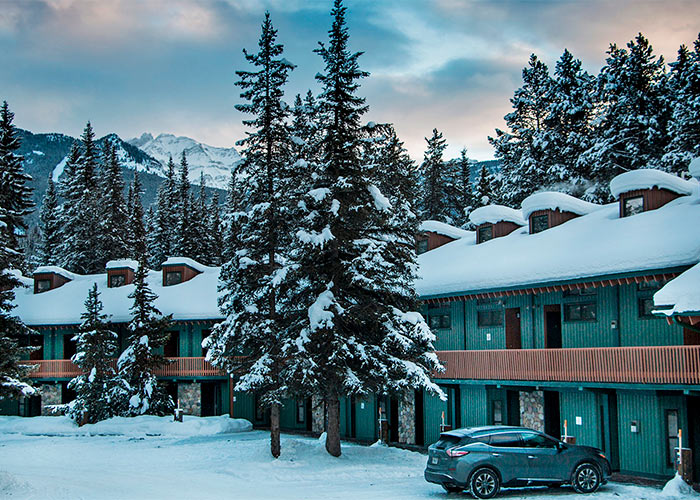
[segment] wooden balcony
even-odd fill
[[[567,382],[631,384],[700,385],[700,346],[654,346],[645,347],[582,348],[556,349],[447,351],[438,352],[439,358],[447,370],[437,375],[436,379],[464,379],[469,380]]]
[[[214,376],[219,377],[226,376],[226,374],[214,367],[202,357],[175,357],[173,358],[165,358],[172,362],[168,365],[156,371],[156,375],[163,377],[180,377],[184,378],[203,377],[209,377]],[[41,379],[59,379],[72,378],[80,374],[80,369],[69,360],[39,360],[37,361],[30,361],[26,364],[35,364],[39,367],[31,373],[29,377]],[[116,365],[116,359],[114,363]]]

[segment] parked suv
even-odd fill
[[[494,497],[502,486],[564,485],[569,483],[578,493],[592,493],[608,480],[611,473],[610,463],[601,450],[592,447],[567,444],[537,431],[523,427],[489,426],[466,428],[442,433],[439,440],[429,447],[428,463],[424,475],[428,482],[439,484],[448,492],[457,492],[468,489],[475,497],[485,499]]]

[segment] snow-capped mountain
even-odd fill
[[[229,181],[232,168],[241,158],[238,152],[233,148],[223,148],[210,146],[196,141],[190,138],[168,134],[161,134],[154,138],[150,133],[144,133],[140,137],[129,140],[129,144],[138,148],[160,162],[164,170],[170,157],[172,157],[177,166],[183,151],[187,157],[189,168],[189,178],[194,184],[199,184],[200,174],[204,174],[205,181],[207,186],[225,189]]]

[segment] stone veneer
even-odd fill
[[[62,388],[61,384],[45,384],[40,387],[41,401],[41,416],[59,415],[60,413],[56,412],[48,406],[59,405],[62,403]]]
[[[179,407],[183,410],[184,414],[197,416],[201,416],[201,384],[197,383],[178,383],[178,395]]]
[[[311,402],[312,400],[312,432],[320,435],[322,433],[325,431],[325,412],[324,403],[322,399],[317,396],[313,396]]]
[[[533,429],[544,432],[545,423],[544,416],[544,395],[543,391],[531,391],[533,392],[520,391],[519,396],[521,425]]]
[[[416,440],[415,433],[415,391],[409,391],[403,398],[399,400],[399,443],[406,444],[415,444]]]

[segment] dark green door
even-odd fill
[[[619,470],[619,449],[617,417],[617,397],[614,391],[599,394],[599,412],[602,449],[610,461],[613,470]]]

